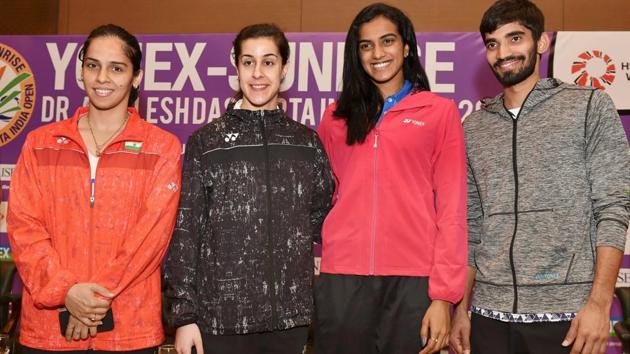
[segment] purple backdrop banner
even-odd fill
[[[85,36],[0,36],[0,181],[2,188],[0,210],[0,258],[10,259],[4,219],[10,178],[21,147],[28,132],[42,125],[68,118],[80,106],[85,104],[86,100],[79,77],[81,63],[76,59]],[[224,113],[227,103],[237,88],[236,73],[231,55],[233,34],[199,34],[195,35],[138,35],[143,53],[144,78],[140,88],[139,111],[148,121],[176,134],[184,144],[192,132]],[[291,51],[288,74],[281,88],[282,106],[294,120],[315,128],[326,106],[337,98],[341,80],[345,33],[293,33],[288,35]],[[501,90],[486,62],[484,46],[478,33],[421,33],[417,34],[421,60],[427,72],[433,91],[453,99],[464,117],[479,108],[481,99],[494,96]],[[630,138],[630,111],[621,117],[627,134]],[[548,76],[549,58],[548,53],[543,56],[542,69],[544,76]],[[621,353],[618,342],[611,341],[609,353]],[[616,304],[612,314],[614,320],[619,320],[620,313]],[[623,268],[630,268],[630,256],[626,255]],[[620,276],[620,282],[626,285],[629,279]],[[556,53],[563,48],[555,48]]]

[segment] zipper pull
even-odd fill
[[[378,132],[375,132],[375,138],[373,147],[376,149],[378,146]]]
[[[91,183],[91,187],[90,204],[90,208],[92,208],[94,207],[95,197],[95,178],[91,178],[90,183]]]

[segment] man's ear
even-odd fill
[[[544,32],[541,35],[541,36],[537,42],[537,53],[542,55],[545,52],[549,49],[550,44],[550,40],[548,35]]]

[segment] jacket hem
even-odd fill
[[[104,339],[92,338],[91,341],[86,340],[66,342],[64,337],[59,336],[59,340],[48,338],[33,337],[20,333],[19,344],[35,349],[53,351],[88,350],[86,349],[109,351],[128,351],[144,349],[159,346],[165,339],[164,334],[156,335],[152,335],[130,339]]]
[[[370,274],[367,269],[360,269],[349,267],[326,267],[322,266],[320,273],[337,274],[359,275],[370,276],[406,276],[429,277],[430,273],[430,269],[413,269],[401,267],[380,267],[374,270],[374,274]]]

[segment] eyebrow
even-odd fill
[[[510,37],[516,35],[523,35],[526,33],[523,31],[514,31],[507,33],[505,37]]]
[[[517,35],[525,35],[525,32],[523,31],[513,31],[508,33],[503,37],[506,38],[511,37]],[[497,40],[495,37],[491,37],[489,38],[484,38],[483,40],[484,44],[487,44],[493,42],[497,42]]]
[[[269,54],[264,54],[263,57],[271,57],[269,56],[276,57],[280,57],[276,54],[272,53],[267,53]],[[250,58],[254,58],[256,56],[249,54],[243,54],[242,53],[241,58],[246,57]]]
[[[128,66],[128,64],[124,62],[121,62],[113,61],[109,63],[113,64],[127,66]],[[85,60],[88,60],[93,61],[99,63],[100,63],[100,61],[94,58],[90,57],[86,57]]]
[[[387,33],[379,37],[379,39],[383,39],[387,37],[393,36],[395,37],[398,35],[395,33]],[[366,42],[372,42],[372,40],[366,39],[359,39],[359,43]]]

